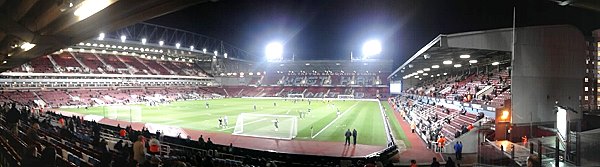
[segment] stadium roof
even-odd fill
[[[505,63],[511,61],[512,32],[512,28],[506,28],[504,29],[499,29],[451,34],[440,34],[416,53],[398,68],[388,76],[388,79],[394,80],[414,78],[415,75],[422,75],[437,76],[437,74],[450,73],[454,71],[458,71],[467,67],[472,66],[489,65],[494,62]],[[452,61],[448,64],[444,64],[444,61]],[[455,67],[458,63],[461,67]],[[473,62],[475,60],[478,62]]]
[[[142,1],[130,0],[97,0],[93,1],[73,0],[14,0],[8,1],[0,0],[0,72],[8,70],[27,62],[36,57],[54,52],[90,38],[96,37],[102,32],[110,32],[120,28],[190,6],[196,4],[209,1],[207,0],[146,0]]]

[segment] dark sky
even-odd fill
[[[395,60],[395,66],[400,64],[439,34],[443,34],[508,27],[512,26],[513,1],[509,0],[292,0],[222,0],[201,4],[147,21],[147,22],[190,31],[220,39],[252,53],[257,56],[263,56],[266,44],[272,41],[284,41],[285,55],[290,56],[295,53],[297,59],[348,59],[351,51],[356,55],[360,55],[362,43],[369,39],[379,39],[384,44],[382,58]],[[589,36],[592,30],[600,27],[600,13],[580,8],[560,6],[547,0],[520,0],[517,5],[517,26],[561,24],[571,24],[583,31],[584,35]]]

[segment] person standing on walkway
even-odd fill
[[[356,142],[357,138],[357,133],[356,129],[353,129],[352,135],[353,139],[353,145],[357,145],[356,144],[357,140]]]
[[[345,133],[345,145],[350,145],[350,137],[352,136],[352,132],[348,129],[347,130]]]
[[[416,125],[413,120],[412,122],[411,120],[410,126],[412,133],[415,133]]]
[[[455,159],[460,160],[460,146],[459,142],[456,142],[453,147],[454,147],[455,155]]]

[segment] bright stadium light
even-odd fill
[[[461,64],[454,64],[454,67],[458,68],[462,66]]]
[[[445,60],[447,61],[443,61],[443,64],[447,65],[452,64],[452,61],[450,60]]]
[[[177,49],[179,49],[181,45],[180,43],[176,43],[176,45],[175,45]]]
[[[103,40],[105,37],[105,33],[100,33],[97,39],[99,40]]]
[[[192,50],[194,50],[194,46],[192,44],[190,47],[190,50],[194,51]]]
[[[218,55],[218,51],[214,50],[216,51],[213,52],[216,57]]]
[[[423,71],[430,71],[432,69],[428,68],[424,68]]]
[[[458,57],[462,59],[466,59],[470,58],[470,55],[465,55],[467,54],[463,55],[461,55]]]
[[[79,6],[73,13],[76,17],[77,16],[79,20],[82,20],[96,13],[105,8],[115,1],[107,0],[86,0],[82,2],[81,2]]]
[[[146,38],[142,38],[141,41],[143,45],[145,45],[147,41],[147,39]]]
[[[228,54],[226,53],[224,53],[224,58],[228,58]]]
[[[159,46],[163,46],[164,45],[164,41],[160,40],[162,41],[159,41]]]
[[[204,55],[205,53],[206,55],[207,50],[205,47],[203,50]]]
[[[121,35],[120,40],[121,38],[121,42],[125,42],[126,40],[126,36],[125,35]]]
[[[364,58],[367,58],[371,56],[377,55],[381,53],[382,49],[380,41],[376,40],[370,40],[366,42],[365,42],[362,47],[362,52],[364,56]]]
[[[271,42],[266,46],[265,51],[266,56],[267,60],[281,60],[282,58],[283,50],[283,46],[281,43],[275,42]]]
[[[25,43],[22,43],[20,47],[23,51],[27,51],[31,49],[37,45],[35,44],[34,44],[27,42],[23,42]]]
[[[495,66],[501,64],[498,62],[493,62],[492,65]]]
[[[478,62],[477,60],[469,60],[470,65],[471,64],[474,64]]]
[[[431,69],[432,68],[439,68],[441,66],[437,65],[432,65]]]

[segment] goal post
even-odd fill
[[[141,122],[142,120],[142,109],[140,106],[122,105],[115,105],[113,106],[106,106],[104,110],[105,110],[105,117],[110,119],[117,120],[132,122]]]
[[[337,95],[337,98],[340,99],[354,99],[354,95]]]
[[[233,135],[247,136],[256,137],[267,138],[280,139],[291,140],[297,136],[297,129],[298,120],[296,116],[284,115],[257,114],[250,113],[241,113],[237,118]]]
[[[288,94],[288,98],[304,98],[304,94]]]

